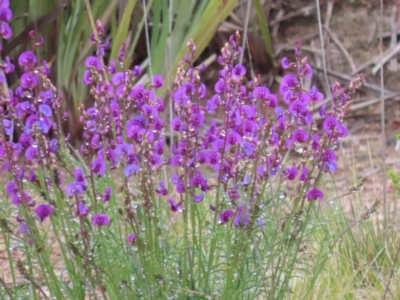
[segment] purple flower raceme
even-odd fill
[[[307,193],[307,199],[310,200],[322,200],[324,196],[323,192],[319,189],[317,188],[311,188]]]

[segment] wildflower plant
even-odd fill
[[[272,299],[283,299],[290,289],[294,276],[304,276],[300,267],[307,258],[300,251],[315,225],[321,201],[326,198],[321,182],[323,175],[337,171],[338,159],[334,150],[339,140],[348,134],[342,119],[348,114],[351,97],[362,80],[361,76],[352,81],[347,92],[337,83],[332,86],[333,100],[329,111],[324,104],[319,113],[323,126],[318,126],[313,113],[314,105],[325,97],[316,87],[305,90],[304,79],[313,77],[313,71],[306,58],[302,58],[297,44],[293,61],[285,57],[281,66],[289,72],[283,77],[278,94],[274,94],[255,77],[250,81],[247,69],[237,62],[241,52],[239,33],[232,35],[222,49],[218,62],[221,67],[212,94],[202,80],[205,65],[195,66],[196,46],[192,41],[188,41],[188,53],[178,67],[171,94],[173,113],[171,120],[164,118],[165,102],[157,93],[165,84],[163,76],[155,75],[148,87],[136,83],[141,71],[139,66],[130,68],[124,64],[126,43],[122,43],[117,61],[109,61],[105,53],[111,44],[104,38],[105,30],[98,20],[95,31],[90,38],[96,49],[95,54],[86,59],[86,71],[82,79],[94,100],[92,108],[80,107],[80,120],[84,129],[81,146],[75,149],[60,129],[69,115],[62,111],[62,97],[49,78],[50,70],[47,62],[36,59],[35,50],[45,42],[31,31],[32,49],[21,54],[17,61],[21,70],[20,85],[12,90],[7,85],[5,75],[0,75],[0,165],[5,183],[1,228],[7,249],[17,249],[24,259],[14,261],[11,251],[7,251],[12,277],[12,289],[3,284],[1,292],[11,297],[28,292],[35,300],[42,296],[60,299],[83,299],[87,293],[93,299],[174,299],[191,298],[254,299],[260,296]],[[10,37],[8,1],[2,1],[0,33],[4,39]],[[58,246],[62,255],[63,272],[56,271],[51,253],[53,244]],[[12,73],[15,68],[8,56],[0,67],[4,74]],[[17,282],[20,277],[29,283],[25,290],[17,289]],[[174,133],[167,146],[166,127],[171,126]],[[222,119],[218,122],[214,115],[222,111]],[[51,240],[49,232],[55,232],[55,237]]]

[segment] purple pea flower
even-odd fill
[[[295,76],[291,74],[286,74],[288,75],[285,75],[280,86],[280,91],[281,95],[285,95],[285,94],[288,90],[292,90],[294,87],[298,86],[299,82],[296,76]]]
[[[9,196],[13,196],[17,194],[18,192],[18,188],[17,184],[13,181],[11,181],[7,184],[6,189],[6,191]]]
[[[308,132],[302,129],[298,129],[293,133],[292,140],[294,142],[302,143],[308,141],[309,137]]]
[[[25,157],[28,161],[32,161],[38,157],[39,153],[37,146],[38,145],[32,145],[27,149],[25,153]]]
[[[30,89],[34,87],[38,84],[38,80],[36,76],[36,75],[33,74],[29,72],[25,73],[21,76],[21,85],[23,88]]]
[[[8,23],[4,22],[2,22],[2,24],[0,26],[0,36],[1,36],[6,39],[10,39],[12,37],[13,33],[13,32]]]
[[[86,70],[84,74],[83,81],[86,85],[94,84],[92,83],[94,82],[93,79],[91,71],[87,70]]]
[[[247,226],[250,221],[250,218],[248,212],[244,211],[245,210],[243,205],[238,205],[237,210],[238,213],[237,214],[234,220],[234,225],[237,227]]]
[[[338,131],[340,128],[340,124],[338,120],[334,117],[328,117],[324,120],[323,127],[323,128],[327,135],[330,136],[336,131]]]
[[[297,101],[293,101],[289,106],[289,112],[295,116],[301,116],[301,115],[306,109],[306,104],[303,102],[299,100],[295,100]]]
[[[84,201],[79,201],[78,207],[77,209],[77,213],[82,216],[87,216],[89,214],[90,210],[86,205],[86,202]]]
[[[128,179],[133,175],[131,174],[135,174],[135,175],[140,171],[140,167],[134,164],[132,164],[125,167],[124,172],[127,179]]]
[[[43,115],[47,117],[51,117],[52,115],[52,111],[51,107],[45,104],[41,104],[39,107],[39,112]]]
[[[318,200],[318,199],[322,200],[324,196],[323,192],[319,189],[317,188],[313,188],[307,192],[307,199],[310,200]]]
[[[178,203],[176,203],[174,199],[169,199],[168,202],[170,205],[171,211],[176,212],[181,212],[183,211],[183,207],[182,207],[180,202]]]
[[[290,63],[288,58],[286,57],[285,56],[282,60],[282,63],[281,64],[283,69],[288,69],[290,67]]]
[[[7,119],[3,119],[3,127],[6,134],[6,135],[11,136],[12,136],[14,131],[14,127],[13,122]]]
[[[92,221],[93,226],[98,227],[105,226],[109,226],[111,222],[110,219],[107,214],[103,213],[98,213],[100,214],[96,214],[93,218]]]
[[[223,94],[225,90],[225,83],[223,79],[220,79],[215,85],[215,89],[216,93],[221,94]]]
[[[234,213],[232,210],[225,210],[221,212],[220,213],[219,219],[220,217],[220,223],[223,224],[228,223],[231,218],[233,217]]]
[[[204,194],[202,193],[198,194],[200,195],[195,195],[194,198],[194,202],[199,203],[199,202],[203,201],[204,197]]]
[[[159,185],[159,189],[157,189],[155,190],[158,195],[162,196],[166,196],[168,194],[168,190],[165,188],[165,184],[164,181],[160,181]]]
[[[76,182],[68,185],[66,189],[66,193],[70,198],[74,196],[77,196],[83,193],[85,189],[80,183]]]
[[[289,180],[293,180],[297,177],[298,173],[298,171],[297,167],[293,166],[292,167],[285,169],[284,173],[287,179]]]
[[[254,96],[258,99],[268,99],[270,92],[268,88],[263,86],[258,86],[260,87],[256,87],[254,91]]]
[[[39,217],[41,220],[42,223],[48,216],[53,215],[55,211],[54,210],[50,205],[45,204],[41,204],[36,208],[35,212]]]
[[[36,63],[37,63],[37,59],[35,55],[32,51],[26,51],[19,56],[18,63],[21,67],[28,68],[33,68]]]
[[[153,87],[156,88],[162,88],[164,85],[164,81],[161,75],[155,75],[153,78]]]
[[[105,159],[98,157],[100,158],[98,158],[92,162],[92,165],[91,169],[95,175],[101,176],[105,174],[106,172],[107,166],[104,160]]]
[[[307,167],[303,167],[302,172],[300,176],[300,181],[304,181],[303,182],[307,181],[308,178],[309,170]]]
[[[111,198],[112,192],[112,188],[110,187],[106,187],[105,192],[104,194],[100,194],[100,197],[105,201],[109,201]]]
[[[243,65],[239,64],[234,67],[232,72],[234,77],[238,78],[243,77],[246,73],[246,69]]]
[[[29,229],[28,224],[24,222],[25,223],[21,223],[19,230],[20,233],[24,235],[28,235],[29,233]]]
[[[133,244],[136,240],[136,234],[134,233],[130,233],[132,234],[129,234],[127,238],[127,242],[130,244]]]
[[[89,68],[94,68],[98,70],[101,70],[102,66],[101,62],[99,58],[94,56],[90,56],[86,59],[85,66]]]
[[[0,0],[0,7],[3,8],[8,8],[10,5],[9,0]]]

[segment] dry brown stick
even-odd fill
[[[352,74],[354,74],[356,70],[356,67],[353,59],[347,50],[340,41],[337,36],[329,27],[325,26],[324,28],[329,35],[330,37],[339,48],[340,49],[347,60],[352,70]]]
[[[393,48],[391,48],[386,51],[382,56],[382,58],[378,64],[372,69],[372,74],[374,75],[382,68],[385,63],[400,51],[400,43],[399,43]]]
[[[390,22],[392,34],[391,35],[391,42],[390,44],[392,49],[397,43],[397,26],[396,22],[397,12],[397,7],[396,5],[392,5],[392,9],[391,20]],[[390,61],[389,69],[393,72],[397,72],[398,68],[397,61],[397,57],[393,57]]]
[[[270,26],[273,26],[283,21],[285,21],[297,16],[304,15],[310,15],[312,10],[315,9],[316,5],[314,4],[312,5],[310,5],[303,7],[296,11],[275,19],[270,22]]]

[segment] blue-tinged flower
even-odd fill
[[[14,131],[14,127],[13,122],[7,119],[3,119],[3,127],[6,134],[6,135],[11,136],[12,136]]]
[[[198,194],[200,195],[195,195],[194,198],[194,202],[199,203],[199,202],[203,201],[204,197],[204,194],[202,193]]]
[[[13,196],[18,193],[18,188],[17,184],[13,181],[12,181],[8,182],[8,183],[6,187],[6,191],[9,196]]]
[[[234,220],[234,225],[237,227],[247,226],[250,220],[249,214],[248,213],[246,208],[245,210],[243,205],[238,205],[237,210],[237,214]]]
[[[232,210],[225,210],[221,212],[220,212],[219,216],[220,220],[220,223],[223,224],[228,223],[231,218],[233,217],[234,213]]]
[[[160,88],[164,86],[164,81],[161,75],[155,75],[153,78],[153,87],[156,88]]]
[[[96,214],[93,218],[92,221],[93,226],[98,227],[105,226],[109,226],[111,222],[110,219],[107,214],[103,213],[98,213],[100,214]]]
[[[286,57],[285,56],[282,60],[282,63],[281,64],[283,69],[288,69],[290,67],[290,63],[288,58]]]
[[[85,201],[79,201],[78,207],[77,210],[78,215],[85,216],[87,216],[89,214],[90,210],[87,206]]]
[[[37,146],[38,145],[32,145],[26,150],[25,154],[25,158],[29,161],[31,161],[37,158],[39,154],[39,152]]]
[[[28,235],[29,231],[29,227],[27,223],[25,221],[23,224],[22,222],[19,229],[19,233],[23,234],[24,235]]]
[[[39,104],[39,112],[43,115],[47,117],[51,117],[52,115],[52,110],[50,106],[45,104],[41,104],[40,106]]]
[[[106,163],[103,158],[100,157],[96,159],[92,162],[92,166],[91,169],[95,175],[101,176],[105,174],[106,172],[107,167]]]
[[[133,175],[131,174],[135,174],[135,175],[140,171],[140,167],[134,164],[132,164],[127,166],[126,166],[124,170],[124,171],[126,178],[129,178]]]
[[[34,87],[38,84],[38,80],[36,76],[36,75],[33,74],[29,72],[26,73],[25,73],[21,76],[21,80],[20,80],[22,88],[30,89]]]
[[[324,196],[323,192],[319,189],[317,188],[313,188],[307,192],[307,199],[310,200],[322,200]]]
[[[55,212],[53,208],[49,205],[45,204],[41,204],[36,208],[35,213],[38,215],[42,222],[49,216],[54,214]]]
[[[66,189],[66,192],[67,196],[71,198],[71,197],[80,195],[81,194],[85,191],[85,189],[83,185],[77,182],[75,182],[70,184],[69,184]]]
[[[58,151],[59,147],[59,141],[56,139],[52,139],[49,143],[49,148],[50,152],[54,153]]]

